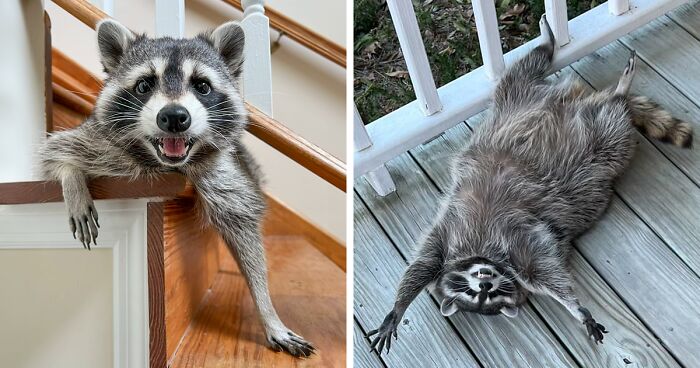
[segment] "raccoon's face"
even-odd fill
[[[98,40],[103,64],[108,77],[96,105],[95,116],[112,143],[143,163],[173,167],[183,166],[203,158],[221,149],[231,149],[231,143],[239,139],[245,124],[245,111],[238,89],[244,39],[243,29],[235,23],[226,23],[209,34],[201,35],[193,39],[150,38],[135,35],[117,22],[110,20],[98,24]]]
[[[458,311],[464,311],[490,315],[502,313],[509,317],[515,317],[518,312],[518,307],[526,301],[528,292],[517,282],[514,275],[506,269],[486,259],[477,257],[454,263],[436,283],[437,292],[442,296],[441,313],[445,316],[451,315]]]

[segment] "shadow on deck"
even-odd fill
[[[469,139],[472,127],[480,121],[477,116],[447,131],[440,137],[390,161],[387,166],[397,185],[397,191],[386,197],[379,197],[361,177],[355,184],[355,265],[354,346],[355,364],[359,367],[646,367],[700,367],[700,163],[700,150],[682,150],[641,137],[637,153],[625,176],[619,180],[611,207],[597,226],[577,240],[572,262],[577,294],[582,302],[610,332],[598,347],[587,339],[584,328],[553,300],[541,297],[531,298],[517,318],[460,314],[447,318],[441,316],[438,303],[427,293],[422,293],[408,310],[390,354],[379,356],[370,352],[365,332],[378,326],[392,306],[395,290],[420,235],[431,223],[442,191],[449,181],[448,163],[453,154],[462,148]],[[593,88],[601,89],[616,83],[632,48],[641,57],[632,92],[652,98],[678,117],[692,123],[696,132],[700,132],[700,31],[700,3],[693,3],[676,10],[560,71],[555,78],[570,75],[580,78]]]

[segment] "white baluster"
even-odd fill
[[[175,38],[179,38],[184,37],[184,24],[185,16],[184,11],[185,9],[184,0],[156,0],[156,35],[159,37],[169,36]]]
[[[495,80],[501,75],[505,68],[499,30],[494,0],[473,0],[472,3],[482,57],[486,72],[490,79]]]
[[[375,192],[381,196],[385,196],[395,191],[396,187],[391,176],[385,166],[382,165],[377,168],[366,173],[365,178],[375,191]],[[360,151],[369,147],[373,144],[365,128],[364,124],[355,105],[354,107],[354,145],[356,151]]]
[[[411,0],[387,0],[387,2],[392,19],[407,66],[408,70],[420,108],[426,116],[434,114],[442,109],[442,105],[439,99],[435,83],[432,76],[430,67]]]
[[[570,40],[568,28],[568,23],[567,6],[565,0],[545,0],[546,18],[555,36],[556,44],[560,47],[568,44]]]
[[[245,99],[250,103],[269,116],[273,116],[270,41],[269,20],[265,14],[264,0],[243,0],[244,18],[241,23],[246,35],[244,52],[243,87]]]
[[[108,15],[112,17],[114,17],[114,1],[112,0],[90,0],[90,2],[94,5],[99,8]]]
[[[628,11],[630,8],[629,0],[609,0],[608,3],[609,9],[611,14],[616,15],[620,15]]]
[[[354,145],[356,152],[367,148],[371,146],[372,144],[371,140],[362,121],[362,119],[358,111],[356,106],[354,106],[354,123],[353,127],[354,137]]]

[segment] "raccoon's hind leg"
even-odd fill
[[[693,140],[693,135],[692,126],[687,122],[674,118],[670,113],[648,98],[643,96],[630,96],[627,100],[628,107],[632,116],[632,123],[641,133],[648,136],[680,147],[691,148]]]
[[[627,96],[632,83],[634,76],[636,72],[636,52],[633,50],[628,61],[628,63],[623,72],[621,77],[615,90],[615,95]]]
[[[495,109],[506,109],[509,107],[518,106],[529,103],[532,97],[531,88],[540,83],[544,83],[544,78],[550,70],[555,45],[555,41],[553,33],[544,15],[543,14],[539,22],[542,35],[543,43],[532,50],[524,57],[512,65],[504,74],[496,87],[494,95]]]

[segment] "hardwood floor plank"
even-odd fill
[[[522,309],[518,318],[510,319],[504,316],[490,316],[462,313],[453,315],[449,318],[475,355],[485,366],[538,367],[545,366],[568,367],[577,365],[529,305]],[[411,259],[412,247],[422,234],[430,225],[438,206],[439,192],[409,155],[402,155],[386,164],[397,186],[397,191],[385,197],[378,196],[369,185],[363,182],[356,184],[356,190],[365,201],[389,236],[401,251],[404,259]],[[416,328],[425,335],[433,336],[438,333],[421,324]],[[384,285],[392,294],[396,289],[398,281]],[[362,257],[369,256],[356,254],[356,265]],[[437,305],[433,304],[432,308],[438,311]],[[441,137],[432,142],[445,139]]]
[[[354,316],[366,331],[377,328],[393,305],[396,286],[407,264],[356,194],[354,204]],[[391,353],[382,355],[383,362],[390,367],[478,367],[479,365],[447,320],[443,317],[427,293],[423,293],[416,298],[406,313],[398,332],[399,339],[392,342]],[[365,348],[364,344],[356,348]]]
[[[203,306],[177,352],[171,367],[344,367],[346,354],[345,293],[345,273],[310,244],[300,238],[277,237],[265,239],[268,258],[270,290],[273,301],[281,318],[288,327],[311,341],[318,349],[317,354],[307,359],[296,359],[284,353],[275,352],[266,347],[264,332],[244,279],[238,271],[222,271],[218,274]]]

